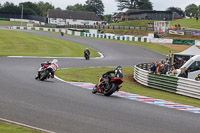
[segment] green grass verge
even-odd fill
[[[193,19],[187,18],[183,18],[185,19],[180,19],[172,21],[170,21],[170,25],[173,26],[180,24],[182,26],[180,27],[191,28],[196,29],[200,29],[200,21],[198,22],[196,22],[196,18],[191,18]],[[117,26],[129,26],[142,27],[146,27],[148,26],[148,22],[153,23],[155,23],[153,22],[158,20],[133,20],[131,21],[125,21],[117,23],[110,23],[110,25]]]
[[[142,36],[148,36],[149,33],[153,33],[153,31],[144,30],[132,29],[103,29],[100,31],[103,31],[105,33],[109,33],[121,35],[127,35]]]
[[[121,43],[132,45],[143,47],[157,52],[161,53],[165,55],[169,55],[169,51],[172,51],[173,53],[180,52],[182,51],[178,51],[171,48],[168,48],[160,44],[156,43],[152,43],[138,42],[124,41],[118,41]]]
[[[34,130],[27,128],[12,124],[3,122],[0,122],[0,133],[43,133],[40,131]]]
[[[176,23],[176,25],[180,24],[182,26],[180,27],[191,28],[196,29],[200,29],[200,21],[198,22],[197,23],[195,18],[190,19],[190,18],[185,19],[187,18],[183,19],[179,19],[174,21],[172,21],[170,23],[171,26],[175,26]]]
[[[167,34],[169,35],[165,36],[166,38],[175,39],[189,40],[200,40],[200,36],[184,35],[177,35]]]
[[[10,21],[6,21],[0,20],[0,25],[12,25],[21,26],[21,22]],[[27,24],[27,22],[22,22],[22,26],[26,26]]]
[[[156,52],[158,52],[162,54],[167,55],[168,55],[170,50],[172,53],[180,52],[182,52],[178,50],[178,51],[172,48],[165,47],[164,45],[156,43],[150,43],[142,42],[132,41],[128,41],[114,40],[110,39],[94,38],[90,38],[92,39],[96,39],[108,41],[118,42],[124,44],[133,45],[145,48],[152,50]]]
[[[196,107],[200,107],[200,100],[192,98],[179,95],[159,90],[153,89],[143,86],[139,84],[133,80],[133,74],[134,68],[130,67],[123,67],[124,78],[124,82],[122,85],[123,87],[119,90],[123,91],[141,95],[144,96],[152,97],[154,98],[161,99],[178,103],[182,104],[191,105]],[[100,67],[102,68],[75,68],[58,70],[56,73],[56,76],[66,81],[81,82],[85,82],[97,84],[99,79],[103,73],[104,73],[107,71],[114,69],[115,68],[104,67]]]
[[[115,26],[127,26],[142,27],[148,27],[148,23],[150,22],[151,23],[155,23],[153,22],[157,20],[132,20],[130,21],[124,21],[117,23],[110,23],[110,25]]]
[[[5,30],[0,30],[0,56],[42,56],[61,57],[83,57],[83,51],[85,50],[86,46],[79,44],[54,38],[41,36],[17,31]],[[94,50],[89,48],[91,52],[91,57],[99,57],[98,53]]]

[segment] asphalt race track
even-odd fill
[[[196,133],[200,132],[200,115],[188,112],[162,107],[139,102],[113,96],[107,97],[100,95],[95,95],[89,90],[73,86],[54,79],[42,82],[34,79],[34,75],[35,75],[41,62],[48,60],[49,59],[29,58],[14,58],[0,57],[0,118],[2,118],[18,122],[44,129],[59,133]],[[62,37],[56,34],[33,31],[23,31],[28,33],[52,37],[79,43],[95,49],[104,54],[105,58],[101,59],[92,59],[88,61],[81,59],[58,59],[60,68],[81,67],[112,66],[122,65],[122,66],[133,66],[140,63],[155,61],[166,58],[165,56],[155,52],[143,48],[112,42],[72,36],[66,36]]]

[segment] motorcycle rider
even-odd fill
[[[200,75],[199,73],[195,79],[196,81],[200,81]]]
[[[112,77],[113,79],[113,76],[110,74],[114,74],[114,77],[119,78],[123,79],[122,67],[121,66],[117,66],[115,69],[107,72],[102,75],[103,78],[101,78],[99,83],[96,85],[95,86],[95,87],[100,86],[102,85],[102,81],[109,82]]]
[[[117,66],[114,70],[109,71],[103,74],[103,77],[108,77],[110,81],[111,78],[113,78],[113,76],[111,76],[112,72],[114,75],[114,77],[120,78],[124,79],[123,78],[122,67],[121,66]]]
[[[84,51],[84,58],[86,54],[87,56],[87,53],[89,57],[90,56],[90,52],[88,48],[87,47]]]
[[[58,66],[58,60],[57,59],[53,59],[53,61],[49,61],[42,63],[41,62],[41,67],[39,68],[37,76],[34,78],[36,79],[40,78],[40,71],[45,68],[51,67],[53,70],[51,73],[51,78],[54,78],[55,72],[57,70]]]

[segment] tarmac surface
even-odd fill
[[[68,84],[55,79],[51,79],[46,81],[40,81],[33,79],[41,63],[50,59],[36,58],[14,58],[0,57],[0,118],[2,118],[18,122],[59,133],[140,133],[196,133],[200,132],[200,116],[198,114],[167,108],[130,100],[114,96],[106,97],[99,94],[95,95],[91,93],[91,90],[85,89]],[[86,38],[82,37],[68,36],[61,37],[60,35],[43,32],[33,31],[23,31],[28,33],[51,37],[79,43],[95,49],[104,54],[105,58],[101,59],[92,59],[88,61],[81,59],[58,59],[59,63],[59,68],[88,67],[107,66],[114,66],[121,65],[122,67],[129,66],[133,66],[137,64],[142,63],[161,60],[166,57],[163,55],[144,48],[107,41]]]

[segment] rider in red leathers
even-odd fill
[[[97,86],[102,85],[102,81],[108,82],[113,76],[111,76],[111,74],[114,74],[114,78],[115,77],[123,79],[122,67],[121,66],[117,66],[116,69],[109,71],[103,74],[99,81],[99,83],[94,86],[97,87]]]

